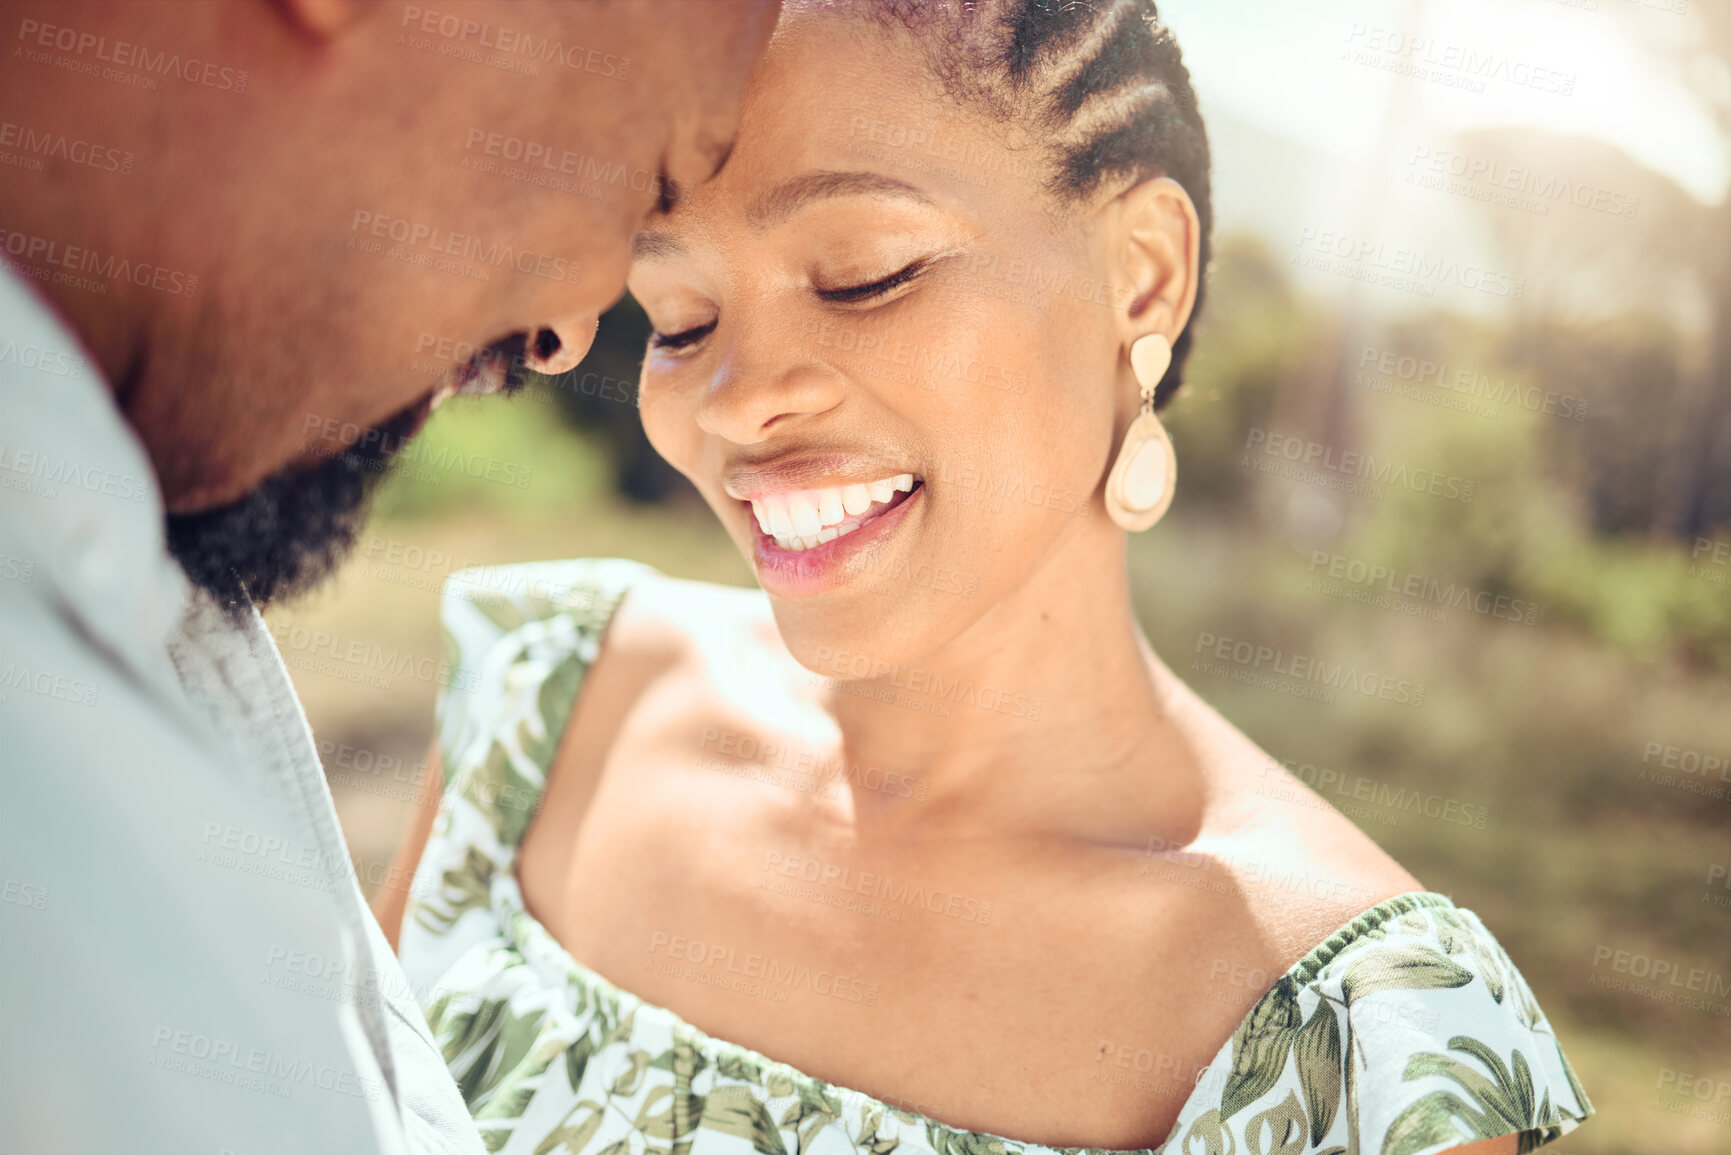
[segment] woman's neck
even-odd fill
[[[1047,834],[1142,848],[1153,838],[1186,843],[1199,825],[1204,797],[1201,763],[1173,705],[1177,680],[1152,653],[1133,614],[1122,533],[1112,532],[1075,539],[959,635],[931,653],[902,663],[871,680],[832,684],[825,693],[849,760],[908,775],[926,787],[917,802],[854,788],[852,821],[861,835],[925,830],[964,835]]]

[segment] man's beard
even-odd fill
[[[226,506],[190,514],[169,514],[166,519],[168,548],[193,584],[209,592],[229,615],[244,615],[250,607],[306,592],[330,576],[347,556],[366,517],[369,499],[387,474],[391,460],[423,422],[430,397],[402,411],[362,435],[353,446],[314,465],[293,465],[267,477],[253,492]]]
[[[209,592],[231,617],[243,617],[252,607],[306,592],[327,579],[347,557],[365,520],[370,499],[388,473],[392,460],[425,421],[433,400],[432,393],[362,434],[352,445],[314,465],[292,465],[268,477],[252,493],[229,505],[192,514],[169,514],[166,519],[168,548],[193,584]],[[526,335],[520,332],[480,350],[464,369],[462,380],[497,371],[504,394],[516,393],[527,382]]]

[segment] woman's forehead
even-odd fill
[[[912,33],[880,31],[871,22],[832,15],[797,15],[785,21],[748,85],[738,135],[722,173],[682,199],[671,215],[638,239],[633,256],[648,260],[677,255],[719,231],[766,232],[817,201],[843,196],[870,196],[881,203],[951,212],[978,219],[995,218],[1041,191],[1038,149],[1013,145],[1015,130],[947,92],[928,69],[922,47]]]

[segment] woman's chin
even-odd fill
[[[820,599],[770,599],[778,633],[789,656],[813,676],[840,681],[868,680],[889,674],[940,648],[952,634],[953,610],[926,602],[925,591],[892,590],[880,585]]]

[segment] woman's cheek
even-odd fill
[[[689,479],[695,466],[695,447],[699,434],[694,413],[681,414],[678,393],[657,374],[646,370],[640,379],[638,392],[640,417],[646,436],[654,450]]]

